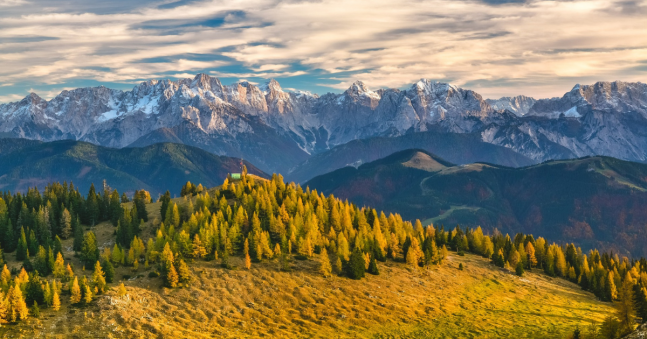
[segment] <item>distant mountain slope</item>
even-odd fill
[[[69,140],[44,143],[18,139],[2,139],[0,143],[0,190],[23,191],[29,187],[36,186],[42,188],[48,183],[56,181],[71,181],[84,192],[89,188],[91,183],[100,186],[105,178],[111,187],[130,193],[137,189],[147,189],[154,195],[162,193],[169,187],[177,190],[187,181],[204,184],[208,187],[220,185],[228,173],[240,171],[240,159],[218,156],[198,148],[179,144],[162,143],[140,148],[131,148],[115,149],[102,147],[87,143]],[[249,172],[264,177],[268,176],[248,162],[244,162]]]
[[[532,160],[507,148],[482,142],[478,135],[468,134],[444,133],[429,131],[425,132],[407,134],[399,137],[379,137],[367,139],[355,140],[322,153],[313,156],[289,172],[286,177],[296,182],[304,182],[319,175],[347,166],[358,166],[382,158],[399,151],[410,149],[421,149],[437,155],[453,163],[462,164],[477,162],[489,162],[505,166],[518,167],[534,164]]]
[[[407,150],[356,168],[348,167],[315,178],[306,183],[310,188],[364,205],[369,205],[400,213],[407,219],[418,218],[452,227],[456,224],[479,225],[491,229],[495,227],[505,232],[522,232],[546,235],[554,241],[573,241],[587,247],[605,248],[644,256],[647,251],[647,165],[605,157],[590,157],[571,160],[554,161],[523,168],[512,168],[478,163],[460,166],[447,165],[440,159],[421,150]],[[446,167],[429,168],[406,166],[410,161],[421,158],[430,158]]]

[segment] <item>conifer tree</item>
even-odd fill
[[[57,254],[54,266],[53,273],[55,277],[59,279],[63,279],[65,276],[65,271],[64,260],[62,255],[59,251]]]
[[[67,208],[65,208],[62,213],[60,222],[61,232],[61,237],[64,239],[68,239],[71,235],[72,237],[72,218]]]
[[[245,257],[245,268],[249,270],[251,267],[251,259],[248,252],[247,254],[246,252]]]
[[[70,297],[70,301],[72,304],[76,304],[80,302],[82,298],[81,291],[78,280],[78,279],[75,275],[72,286],[70,290],[71,295]]]
[[[40,310],[36,301],[35,302],[34,300],[33,305],[30,311],[31,315],[36,318],[40,317]]]
[[[379,275],[379,271],[376,260],[374,256],[372,256],[369,265],[367,272],[374,275]]]
[[[123,297],[126,296],[127,292],[127,291],[123,283],[121,283],[118,288],[118,289],[117,293],[119,297]]]
[[[93,294],[91,289],[89,285],[85,285],[85,290],[83,294],[83,300],[86,305],[91,303],[93,299]]]
[[[633,330],[633,321],[635,312],[633,302],[634,297],[633,294],[633,287],[634,283],[630,273],[628,271],[618,291],[618,297],[619,301],[618,306],[618,313],[617,317],[621,324],[621,326],[625,332],[629,332]]]
[[[321,258],[321,262],[320,264],[319,271],[322,275],[323,277],[327,277],[331,276],[332,272],[332,268],[328,254],[327,249],[323,248],[320,254]]]
[[[166,276],[166,286],[170,288],[173,288],[178,287],[177,286],[179,279],[178,275],[172,262],[168,262],[170,263],[167,263]]]
[[[524,275],[524,266],[522,261],[519,261],[516,266],[515,272],[517,276],[521,276],[520,277]]]
[[[635,312],[637,316],[641,318],[643,323],[647,323],[647,290],[644,289],[640,280],[634,284],[633,289],[633,303]]]
[[[192,245],[192,255],[193,257],[198,259],[200,258],[204,258],[207,254],[207,252],[205,248],[202,243],[198,234],[195,234],[194,239]]]
[[[335,261],[334,270],[337,275],[341,275],[343,269],[343,265],[340,257],[338,256],[337,255],[337,260]]]
[[[99,261],[96,261],[96,263],[94,267],[94,271],[92,277],[92,281],[94,286],[98,289],[99,293],[103,293],[106,285],[106,280],[105,275]]]
[[[7,297],[6,306],[7,304],[7,319],[11,322],[15,322],[18,320],[23,320],[27,319],[29,311],[21,290],[18,285],[11,287],[8,292]]]
[[[178,266],[178,278],[179,282],[185,283],[190,282],[191,278],[189,267],[187,265],[184,260],[180,259]]]
[[[114,268],[112,264],[109,260],[104,260],[103,263],[103,268],[105,275],[105,282],[108,283],[112,283],[114,279],[114,275],[115,273]]]
[[[58,311],[60,309],[61,305],[59,296],[57,291],[55,289],[52,298],[52,306],[51,306],[54,311]]]
[[[83,262],[87,265],[91,265],[98,261],[99,257],[99,251],[96,237],[93,231],[89,231],[84,235],[81,250],[80,257]]]
[[[24,228],[21,227],[21,231],[16,250],[16,260],[18,261],[25,260],[28,256],[28,250],[27,239],[25,233]]]
[[[350,259],[347,265],[347,275],[352,279],[358,280],[364,277],[365,271],[365,261],[364,256],[360,249],[356,247],[352,254],[351,253]]]

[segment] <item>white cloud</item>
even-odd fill
[[[19,6],[27,3],[27,1],[23,0],[0,0],[0,7],[8,7]]]
[[[286,77],[324,71],[324,75],[313,76],[313,84],[320,84],[320,78],[337,80],[329,87],[344,89],[357,78],[372,87],[398,87],[407,85],[421,78],[448,80],[475,90],[487,97],[522,94],[544,97],[561,95],[577,82],[585,83],[600,80],[644,81],[647,70],[647,36],[644,29],[644,16],[627,14],[626,5],[616,5],[606,0],[538,1],[494,7],[479,1],[433,0],[426,1],[406,0],[397,2],[381,0],[324,0],[316,2],[277,2],[272,0],[232,1],[214,0],[188,3],[181,7],[167,9],[152,7],[108,14],[76,13],[73,8],[29,13],[0,18],[0,83],[12,83],[26,80],[64,86],[66,82],[77,79],[91,79],[108,82],[129,82],[141,79],[165,77],[169,74],[190,74],[207,70],[214,75],[238,78],[267,77]],[[2,43],[2,39],[23,36],[47,36],[55,39],[40,41]],[[185,55],[210,55],[219,50],[227,58],[216,61],[193,60]],[[253,71],[213,71],[226,65],[244,66]],[[647,0],[632,1],[633,12],[647,7]],[[301,65],[298,71],[290,68],[295,62]],[[16,0],[4,0],[0,4],[20,2]]]

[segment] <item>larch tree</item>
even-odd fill
[[[89,285],[85,285],[85,290],[83,294],[83,300],[86,305],[91,303],[93,299],[93,293]]]
[[[54,292],[52,298],[52,304],[51,306],[54,311],[58,311],[60,309],[61,305],[60,299],[57,291],[54,288]]]
[[[8,292],[6,304],[7,306],[7,319],[11,322],[15,322],[18,320],[24,320],[28,318],[29,311],[21,290],[19,286],[17,285],[10,288]]]
[[[96,261],[92,278],[93,285],[97,288],[99,293],[103,293],[106,286],[106,282],[105,275],[99,261]]]
[[[180,259],[178,266],[178,278],[179,282],[186,283],[190,282],[191,278],[190,271],[187,265],[183,259]]]
[[[68,239],[71,235],[72,237],[72,218],[67,208],[65,209],[64,209],[61,215],[60,225],[61,231],[61,237],[64,239]]]
[[[332,268],[328,254],[327,250],[324,247],[320,253],[321,259],[319,270],[323,277],[328,277],[332,275]]]
[[[70,290],[71,295],[70,297],[70,301],[72,304],[76,304],[80,302],[82,298],[81,290],[79,284],[78,279],[75,275],[72,286]]]

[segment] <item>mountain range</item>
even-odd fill
[[[142,148],[126,148],[118,149],[103,147],[85,142],[67,140],[45,143],[33,140],[0,138],[0,191],[25,191],[31,187],[43,188],[48,184],[54,182],[72,181],[84,195],[93,183],[100,186],[104,179],[107,184],[121,192],[134,193],[134,189],[146,189],[155,197],[169,188],[173,189],[172,194],[180,194],[180,188],[188,181],[210,187],[221,185],[228,173],[241,172],[240,159],[218,156],[198,148],[179,144],[160,143]],[[263,177],[268,176],[249,162],[245,161],[248,172]]]
[[[0,105],[0,135],[46,141],[73,139],[110,147],[145,146],[161,142],[176,142],[198,147],[216,154],[248,159],[264,171],[288,174],[314,155],[333,151],[335,147],[357,140],[376,138],[412,138],[411,145],[420,148],[427,147],[417,133],[431,132],[438,133],[472,134],[478,141],[506,148],[535,163],[553,159],[575,158],[590,155],[604,155],[639,162],[647,161],[647,85],[641,83],[601,82],[588,86],[577,86],[560,98],[535,100],[527,97],[502,98],[497,100],[485,100],[478,93],[448,84],[423,79],[405,89],[382,89],[374,91],[358,80],[341,94],[317,95],[301,91],[284,91],[275,79],[258,86],[245,81],[226,86],[218,79],[200,73],[193,79],[151,81],[143,82],[127,92],[103,87],[81,88],[63,92],[48,101],[32,93],[21,101]],[[505,165],[495,158],[483,161]]]
[[[547,162],[537,165],[515,168],[479,163],[464,165],[455,165],[423,150],[406,150],[358,167],[346,167],[310,180],[305,185],[321,192],[354,202],[360,206],[376,206],[387,211],[400,213],[405,219],[412,220],[418,218],[438,227],[453,228],[457,224],[474,227],[481,226],[489,230],[497,228],[502,232],[541,234],[553,241],[574,242],[586,248],[603,248],[637,256],[646,256],[647,250],[647,165],[600,156]]]

